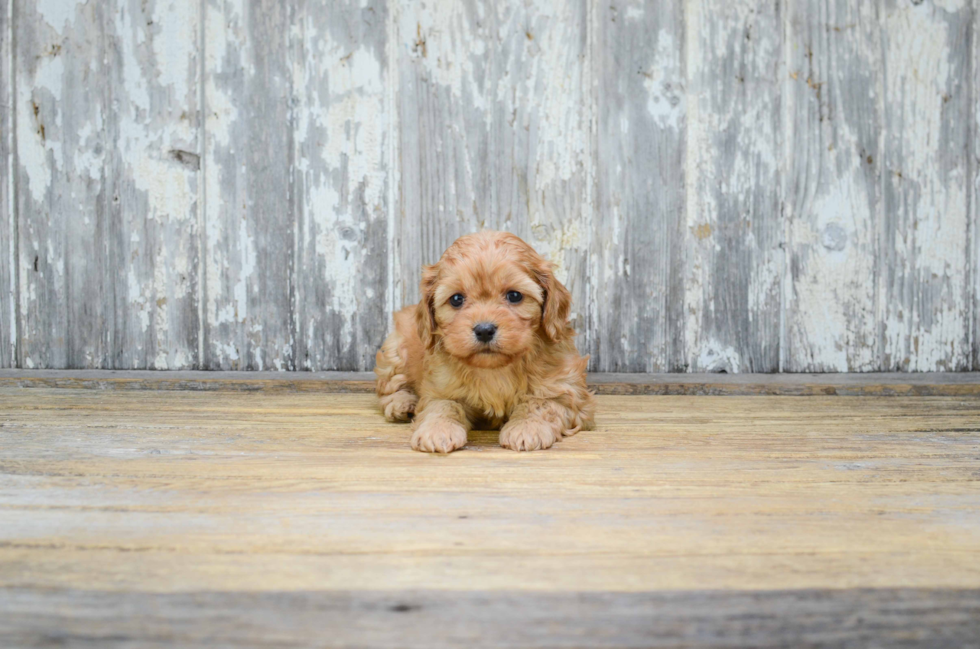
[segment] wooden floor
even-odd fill
[[[118,391],[1,387],[0,392],[0,646],[158,647],[163,646],[441,647],[445,646],[638,647],[665,646],[980,646],[980,400],[973,396],[935,397],[599,396],[598,429],[566,440],[550,451],[521,454],[498,448],[494,432],[474,432],[468,447],[447,457],[411,452],[407,426],[384,423],[371,395],[273,392]]]

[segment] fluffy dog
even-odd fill
[[[554,278],[553,267],[517,236],[507,233],[486,231],[461,237],[447,249],[437,264],[424,267],[420,287],[421,301],[394,314],[395,327],[376,356],[377,394],[388,421],[408,421],[414,416],[411,448],[427,452],[448,453],[464,446],[474,425],[500,429],[500,445],[520,452],[548,448],[561,439],[593,426],[594,396],[586,389],[586,360],[576,350],[573,330],[567,323],[571,301],[569,291]]]

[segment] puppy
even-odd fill
[[[376,390],[388,421],[407,421],[414,416],[411,448],[426,452],[448,453],[466,445],[468,432],[476,425],[500,430],[500,445],[518,451],[545,450],[561,439],[593,426],[595,399],[586,387],[586,359],[580,356],[573,341],[574,331],[568,324],[570,293],[554,276],[553,267],[520,238],[510,233],[486,231],[461,237],[447,249],[437,264],[424,267],[420,288],[421,301],[394,314],[395,327],[376,356]]]

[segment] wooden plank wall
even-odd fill
[[[574,298],[579,344],[597,371],[980,371],[980,209],[977,204],[980,113],[976,0],[664,0],[556,1],[236,0],[1,0],[0,5],[0,367],[43,368],[369,370],[393,311],[416,300],[419,271],[460,234],[486,227],[513,230],[555,261]]]
[[[17,267],[14,238],[13,179],[11,173],[11,164],[13,160],[12,107],[12,41],[11,18],[12,0],[1,0],[0,5],[0,368],[8,368],[14,365],[16,357],[16,331],[17,321],[15,309],[16,283],[13,275]]]

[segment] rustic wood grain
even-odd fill
[[[600,395],[805,396],[980,396],[980,373],[937,373],[785,374],[732,374],[710,373],[658,374],[620,373],[591,373],[587,380],[591,390]],[[300,372],[286,373],[270,371],[168,371],[60,370],[0,370],[0,385],[34,388],[38,387],[110,390],[178,390],[355,393],[374,393],[374,372]]]
[[[398,204],[394,226],[397,268],[393,279],[396,298],[393,309],[417,302],[421,265],[434,263],[455,238],[482,226],[501,227],[500,215],[491,213],[490,176],[491,138],[488,103],[495,101],[492,69],[496,40],[491,6],[481,2],[448,2],[399,4],[396,19],[397,60],[390,63],[398,69],[398,109],[397,126],[399,178]]]
[[[17,292],[16,273],[18,247],[15,242],[14,182],[12,176],[14,135],[13,122],[13,35],[11,23],[13,0],[1,0],[0,5],[0,368],[16,367],[17,316],[16,311]]]
[[[685,195],[684,154],[686,133],[683,4],[678,0],[649,4],[625,0],[598,4],[594,60],[597,89],[596,215],[593,224],[593,273],[592,368],[599,371],[675,371],[685,369],[683,290]]]
[[[591,134],[592,94],[589,41],[590,3],[584,0],[554,0],[528,3],[489,3],[493,28],[497,36],[492,48],[490,93],[487,104],[491,136],[489,158],[477,163],[489,165],[491,197],[489,214],[502,228],[517,233],[557,266],[556,275],[573,294],[570,321],[578,333],[578,344],[585,345],[590,310],[588,261],[594,215],[590,200],[593,157]]]
[[[785,52],[787,70],[783,100],[787,102],[785,145],[785,217],[789,264],[784,273],[784,371],[870,371],[879,367],[876,225],[881,206],[882,63],[879,5],[845,0],[801,0],[788,3]]]
[[[684,285],[686,367],[692,371],[773,372],[779,369],[783,224],[780,205],[782,49],[781,4],[749,1],[703,0],[685,4],[688,85],[686,157],[686,208]]]
[[[425,649],[457,647],[639,648],[684,647],[863,647],[868,646],[950,648],[969,647],[980,633],[980,590],[897,589],[845,589],[738,592],[684,591],[648,593],[531,593],[516,591],[452,592],[441,591],[379,592],[339,591],[270,592],[124,593],[61,589],[11,588],[0,590],[0,600],[12,615],[0,620],[0,638],[16,647],[133,647],[267,647],[271,638],[278,647],[407,647]]]
[[[326,369],[361,370],[373,368],[375,354],[388,330],[387,290],[388,184],[387,156],[391,141],[386,102],[386,2],[376,0],[367,4],[329,0],[303,0],[295,4],[291,21],[298,33],[292,45],[296,163],[294,182],[296,197],[297,232],[295,313],[297,368],[312,370]]]
[[[970,244],[970,265],[973,288],[972,335],[973,371],[980,371],[980,40],[977,33],[977,22],[980,15],[980,2],[973,0],[973,21],[970,34],[972,46],[971,50],[970,71],[971,92],[970,101],[970,136],[968,141],[973,143],[968,152],[968,165],[970,182],[968,186],[971,211],[969,216]]]
[[[973,349],[973,371],[980,371],[980,40],[977,33],[977,21],[980,16],[980,0],[973,0],[973,20],[970,31],[970,41],[973,46],[970,51],[970,135],[968,141],[974,144],[969,148],[967,157],[970,181],[967,186],[970,198],[970,275],[973,285],[973,325],[971,329]]]
[[[294,83],[297,95],[296,130],[298,243],[297,302],[298,351],[302,368],[366,369],[373,366],[373,355],[386,333],[387,194],[386,147],[390,146],[385,101],[386,8],[380,1],[364,7],[342,3],[300,2],[293,20],[303,34],[294,47]]]
[[[202,2],[195,0],[148,3],[137,0],[114,0],[104,3],[106,20],[106,100],[112,108],[105,123],[107,213],[105,231],[107,256],[104,261],[111,285],[104,287],[106,326],[111,332],[108,366],[118,368],[183,369],[199,367],[199,207],[201,175],[200,42]]]
[[[951,646],[976,630],[980,567],[980,490],[974,457],[980,440],[980,400],[959,398],[598,397],[597,429],[569,438],[547,452],[519,454],[497,447],[496,433],[474,431],[465,450],[443,458],[410,451],[407,426],[384,423],[372,395],[85,391],[0,388],[0,601],[4,612],[0,634],[19,643],[190,644],[207,642],[385,646],[409,644],[387,633],[426,633],[441,615],[445,642],[465,643],[466,635],[493,623],[500,642],[547,645],[552,637],[571,646],[578,632],[595,645],[648,646],[653,621],[664,644],[755,643],[766,636],[777,646],[906,642],[911,646]],[[346,637],[323,631],[342,615]]]
[[[27,368],[110,367],[110,314],[106,308],[115,270],[107,263],[108,187],[105,178],[106,152],[105,125],[112,112],[107,106],[105,59],[107,17],[103,3],[45,3],[17,2],[14,13],[16,41],[15,62],[16,164],[20,316],[19,366]]]
[[[597,394],[618,395],[665,395],[740,396],[764,395],[775,396],[980,396],[980,375],[965,373],[940,373],[782,374],[778,375],[697,373],[683,374],[639,374],[593,373],[588,376],[589,387]]]
[[[0,367],[368,370],[395,308],[415,301],[421,264],[432,262],[458,235],[486,227],[515,231],[555,262],[573,294],[578,343],[599,371],[785,371],[980,370],[978,144],[976,2],[815,0],[769,3],[698,1],[451,2],[215,0],[56,2],[3,0],[0,77],[0,297]]]
[[[974,9],[965,3],[922,2],[918,4],[889,0],[883,4],[884,96],[883,206],[879,254],[881,314],[881,370],[961,370],[970,368],[970,247],[968,232],[969,141],[970,89],[970,27]]]
[[[291,170],[294,163],[292,70],[289,57],[290,5],[276,0],[207,0],[205,23],[205,143],[203,175],[205,179],[204,366],[210,369],[296,369],[294,307],[295,296],[295,199]]]
[[[396,213],[397,258],[394,308],[416,302],[421,264],[434,262],[458,236],[484,228],[513,231],[558,265],[558,276],[574,294],[573,322],[585,343],[588,317],[587,268],[591,218],[588,177],[591,166],[588,5],[580,0],[558,2],[401,4],[397,15],[399,100],[398,130],[400,165],[399,206]]]
[[[346,393],[375,393],[374,372],[300,372],[286,373],[270,371],[140,371],[86,370],[66,371],[54,370],[14,371],[0,370],[0,385],[10,386],[107,390],[155,390],[299,392]]]

